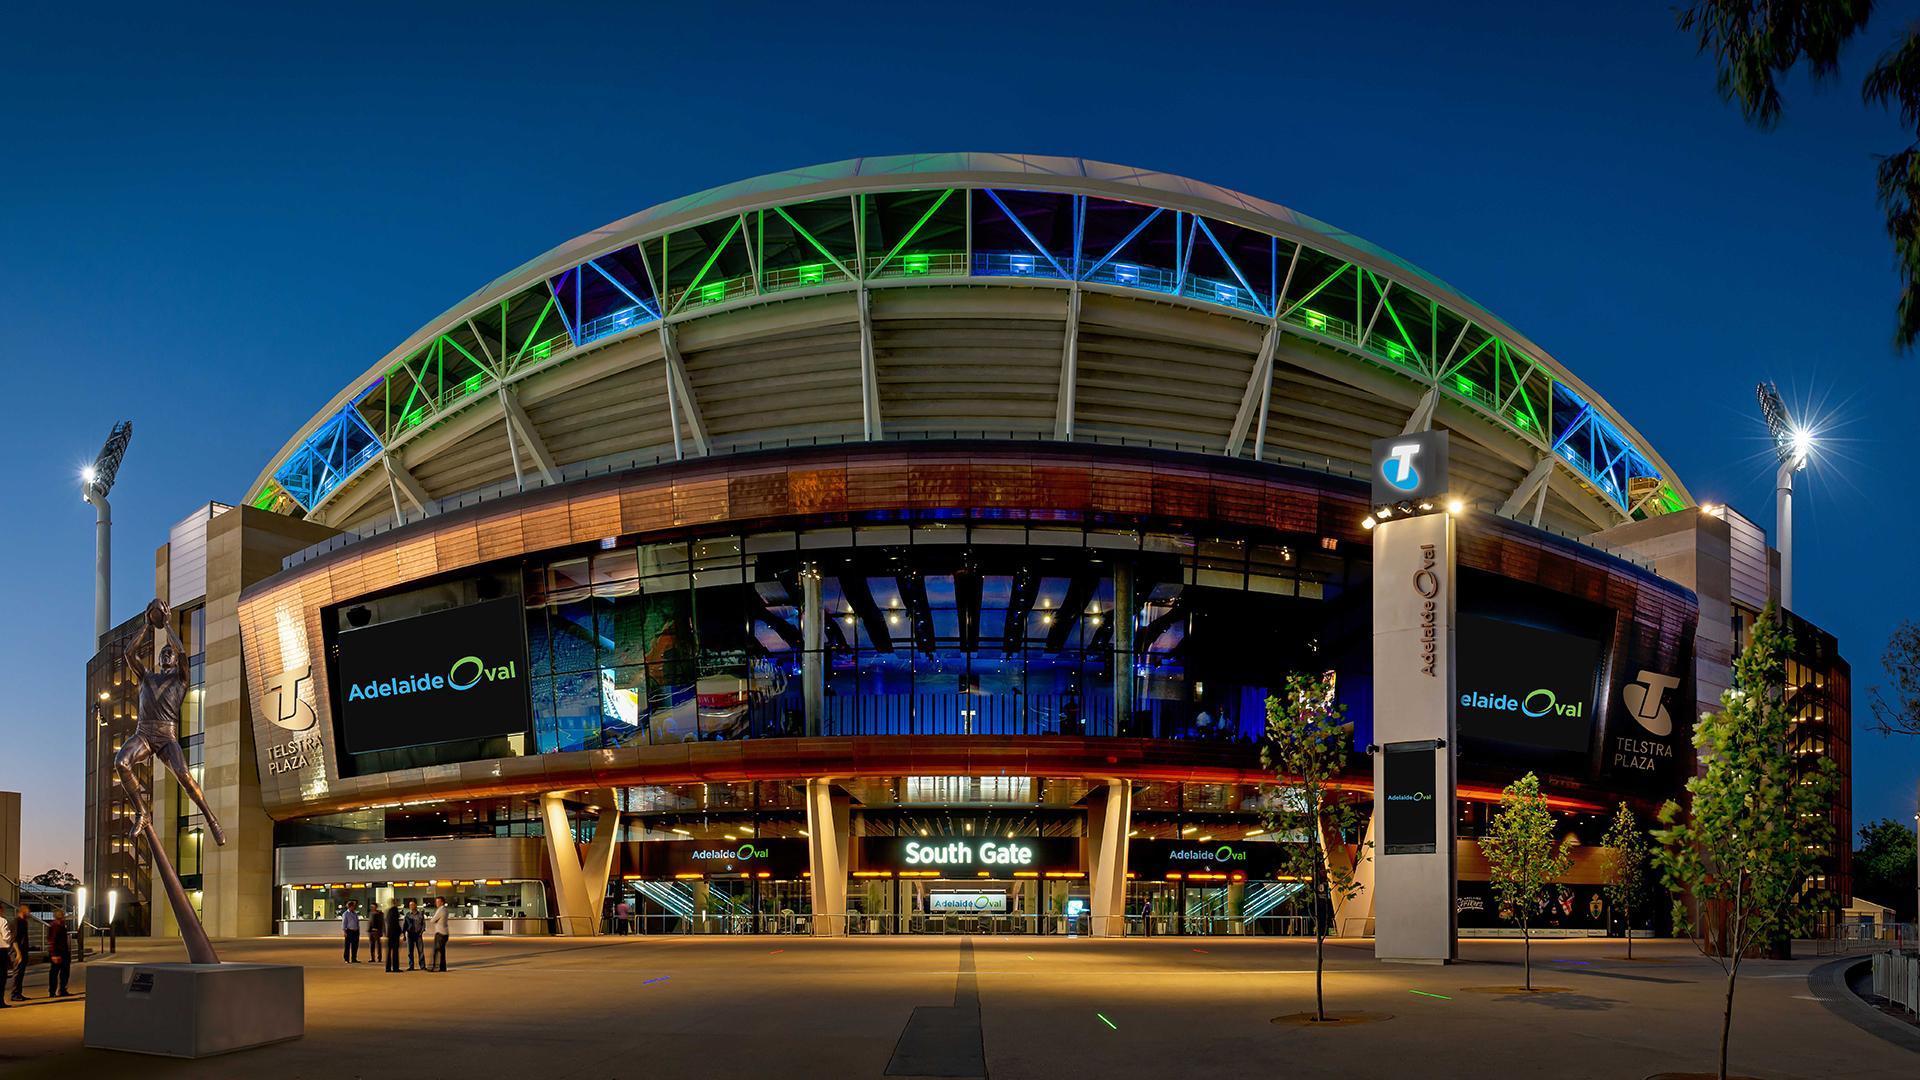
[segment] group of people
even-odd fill
[[[403,910],[396,898],[384,912],[375,904],[366,920],[371,949],[370,962],[378,963],[382,959],[384,939],[385,971],[399,972],[400,949],[404,940],[407,954],[407,971],[424,970],[445,972],[450,913],[444,898],[436,896],[431,913],[421,911],[416,900],[408,899]],[[343,960],[348,963],[358,963],[362,919],[355,900],[349,900],[342,910]],[[429,936],[432,941],[432,958],[430,962],[423,942]]]
[[[27,905],[19,904],[10,919],[4,916],[5,903],[0,901],[0,1009],[25,1000],[24,983],[30,939],[29,934],[31,922]],[[55,909],[47,928],[48,998],[73,997],[68,988],[71,967],[71,950],[69,927],[61,910]]]

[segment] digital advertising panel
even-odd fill
[[[1588,637],[1496,618],[1462,614],[1457,622],[1456,729],[1460,738],[1547,751],[1586,755],[1591,747],[1595,718],[1595,690],[1600,667],[1601,643]]]
[[[1384,797],[1383,846],[1385,855],[1431,854],[1437,851],[1436,797],[1436,756],[1439,750],[1430,743],[1388,744],[1382,748]]]
[[[518,598],[503,598],[339,632],[336,684],[338,726],[344,751],[353,754],[522,733],[528,729],[529,702],[524,619]]]

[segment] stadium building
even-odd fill
[[[1382,608],[1407,591],[1386,534],[1421,527],[1440,537],[1442,673],[1419,686],[1432,712],[1424,845],[1407,846],[1381,818],[1337,842],[1365,888],[1335,912],[1342,932],[1367,935],[1416,917],[1471,931],[1501,926],[1473,840],[1504,783],[1532,769],[1582,848],[1549,923],[1568,934],[1620,927],[1598,888],[1597,840],[1621,800],[1648,816],[1692,774],[1691,717],[1716,702],[1745,629],[1779,589],[1765,533],[1729,508],[1703,507],[1632,425],[1546,351],[1445,283],[1361,239],[1275,204],[1180,177],[1075,159],[963,153],[862,159],[752,179],[660,205],[558,246],[469,295],[353,379],[270,459],[245,504],[205,506],[174,529],[156,567],[197,663],[188,748],[231,838],[216,850],[175,794],[160,814],[214,935],[334,933],[342,902],[447,895],[465,933],[598,933],[624,902],[633,932],[1271,934],[1300,932],[1310,901],[1281,873],[1258,753],[1266,697],[1292,672],[1329,673],[1355,727],[1348,795],[1367,809],[1413,714]],[[1451,507],[1377,523],[1375,441],[1445,432]],[[1846,760],[1848,672],[1832,638],[1796,618],[1805,755]],[[104,653],[90,668],[90,726],[125,725],[118,666]],[[1826,884],[1845,897],[1846,794]]]

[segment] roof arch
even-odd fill
[[[1330,395],[1296,376],[1306,370],[1395,410],[1429,395],[1428,416],[1486,446],[1488,495],[1545,457],[1556,461],[1551,487],[1594,526],[1692,505],[1691,497],[1650,443],[1562,363],[1449,284],[1366,240],[1278,204],[1173,174],[1080,159],[1017,154],[950,153],[858,158],[756,177],[664,202],[565,242],[489,282],[422,327],[347,385],[279,450],[252,487],[254,504],[347,525],[375,487],[392,495],[395,514],[499,479],[509,458],[515,479],[670,445],[675,458],[795,438],[808,424],[752,432],[725,417],[709,426],[701,398],[790,370],[789,390],[858,382],[852,400],[822,400],[807,438],[876,439],[933,431],[897,422],[922,415],[960,421],[1013,400],[957,393],[927,333],[966,324],[1003,342],[972,375],[1030,387],[1029,416],[1006,429],[1010,434],[1078,440],[1146,438],[1211,453],[1351,462],[1358,433],[1323,448],[1282,422],[1269,428],[1275,394]],[[541,409],[585,374],[659,364],[658,389],[631,388],[630,412],[651,408],[660,418],[614,442],[575,439],[548,453],[541,427],[569,428],[584,396]],[[757,322],[785,342],[804,330],[847,361],[837,367],[740,359],[722,375],[724,342]],[[1160,362],[1217,388],[1191,400],[1191,416],[1154,416],[1152,404],[1112,400],[1130,383],[1150,384]],[[1139,359],[1077,365],[1083,328],[1098,355]],[[904,341],[930,358],[924,371],[895,363]],[[1205,363],[1178,353],[1192,342],[1220,351]],[[1344,399],[1309,402],[1323,413],[1356,407]],[[918,386],[954,402],[927,402],[900,388]],[[1167,355],[1113,339],[1139,337]],[[1305,404],[1293,428],[1313,427]]]

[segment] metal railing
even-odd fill
[[[1911,1013],[1920,1014],[1920,955],[1893,951],[1876,952],[1872,958],[1871,989],[1873,994]]]
[[[1225,916],[1130,915],[1122,917],[1021,913],[870,913],[818,914],[803,912],[743,913],[637,914],[625,917],[607,916],[600,923],[601,934],[619,936],[830,935],[834,936],[949,935],[1086,937],[1105,933],[1110,919],[1119,919],[1126,937],[1215,936],[1302,937],[1312,935],[1312,920],[1306,916]]]

